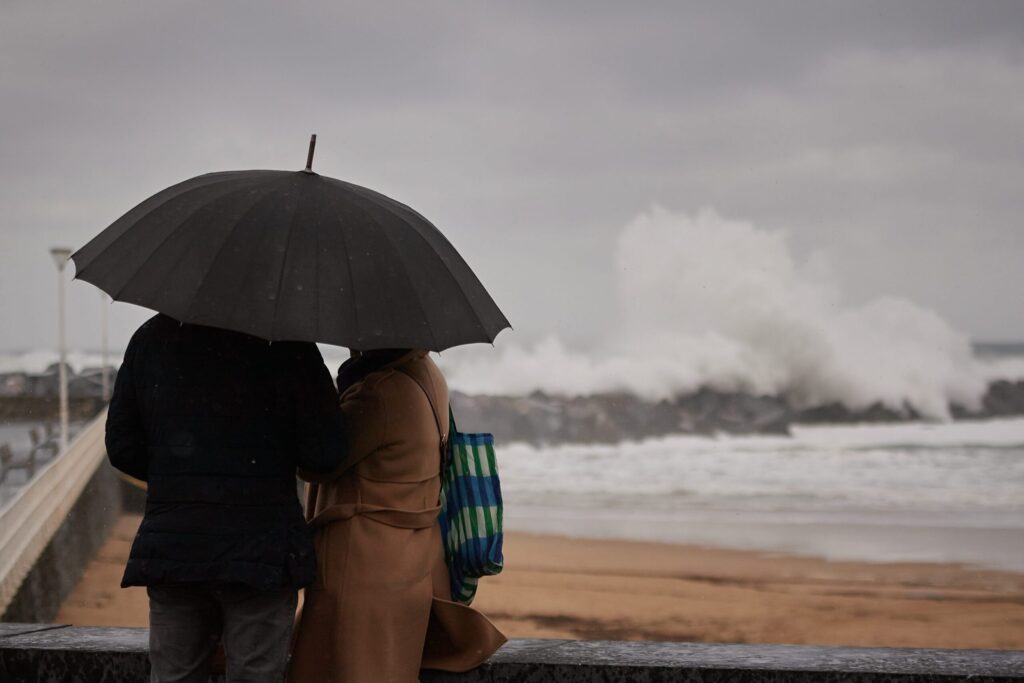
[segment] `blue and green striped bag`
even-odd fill
[[[450,577],[452,600],[469,605],[473,601],[480,577],[499,574],[503,567],[502,541],[503,507],[494,447],[494,437],[490,434],[458,433],[453,414],[449,408],[449,429],[442,467],[442,480],[439,518]]]

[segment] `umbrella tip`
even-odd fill
[[[304,171],[309,173],[313,173],[312,169],[312,165],[316,143],[316,134],[312,134],[310,140],[309,146],[306,166]]]

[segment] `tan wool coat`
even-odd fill
[[[426,352],[413,351],[371,373],[344,391],[341,400],[348,427],[348,457],[343,468],[327,476],[311,476],[306,495],[306,519],[313,528],[318,567],[317,581],[305,590],[304,605],[297,625],[289,678],[293,683],[406,683],[417,681],[420,667],[464,672],[486,661],[506,639],[479,611],[451,601],[438,517],[440,482],[440,423],[447,432],[448,389],[443,376]]]

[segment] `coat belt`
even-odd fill
[[[395,508],[391,508],[361,503],[334,504],[317,514],[308,521],[309,526],[316,527],[337,521],[349,520],[357,516],[363,517],[392,527],[412,529],[428,528],[436,524],[441,509],[440,505],[420,510],[407,510]]]

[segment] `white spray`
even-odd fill
[[[857,306],[844,303],[835,279],[821,258],[797,263],[784,232],[759,229],[751,223],[725,219],[708,207],[691,216],[655,206],[629,223],[619,237],[616,258],[618,305],[616,333],[590,355],[571,351],[554,337],[527,348],[508,346],[495,353],[463,355],[444,363],[453,387],[472,393],[519,394],[540,390],[553,394],[580,395],[624,390],[656,400],[704,387],[783,395],[800,407],[838,401],[855,410],[879,402],[898,410],[908,406],[931,418],[947,418],[950,402],[976,408],[986,387],[986,376],[973,356],[969,340],[934,312],[901,298],[882,298]]]

